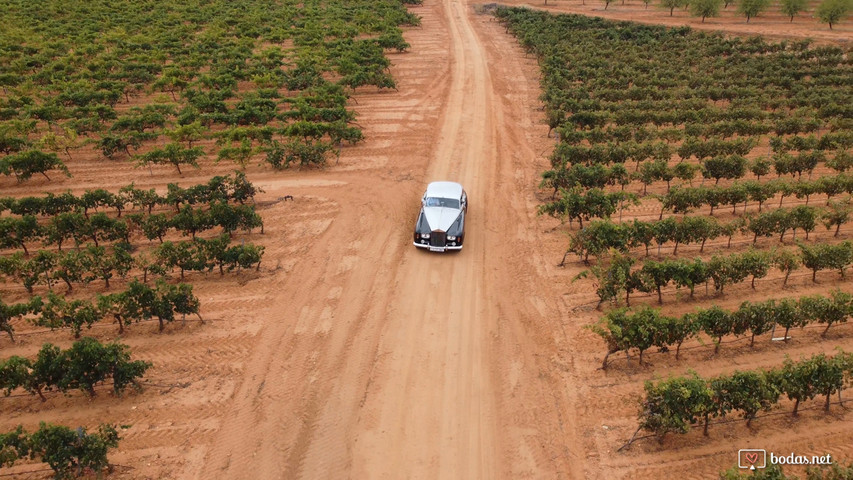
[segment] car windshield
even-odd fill
[[[459,209],[459,200],[455,199],[447,198],[432,197],[428,197],[425,202],[425,206],[430,207],[445,207],[450,208]]]

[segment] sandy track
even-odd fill
[[[753,431],[738,423],[713,427],[709,439],[693,434],[659,444],[646,441],[623,453],[614,452],[636,428],[636,401],[645,380],[693,367],[706,376],[746,366],[779,364],[786,353],[796,356],[852,344],[848,332],[826,343],[801,335],[791,345],[725,346],[718,357],[697,347],[675,362],[669,353],[650,355],[652,366],[641,368],[619,359],[607,373],[598,370],[604,346],[585,326],[599,317],[590,283],[569,281],[584,267],[574,262],[564,269],[554,267],[566,242],[553,220],[535,217],[538,178],[552,145],[538,116],[538,68],[491,17],[476,15],[466,1],[434,0],[412,9],[423,18],[423,27],[405,32],[412,51],[392,56],[399,92],[358,92],[356,109],[368,141],[345,151],[339,163],[322,172],[252,172],[250,178],[268,191],[259,201],[274,204],[264,214],[268,224],[266,270],[233,292],[210,293],[214,315],[235,315],[244,322],[221,339],[208,333],[209,350],[177,338],[176,355],[152,349],[170,375],[180,377],[179,358],[191,357],[190,375],[207,374],[219,350],[229,367],[180,393],[165,408],[154,398],[141,399],[150,413],[131,417],[138,424],[128,437],[129,459],[157,456],[166,467],[152,470],[151,478],[578,478],[708,478],[733,464],[740,439],[778,450],[850,456],[850,437],[842,420],[808,410],[795,422],[782,415],[758,420]],[[458,254],[432,255],[412,248],[410,233],[424,185],[434,179],[458,180],[466,186],[471,201],[466,248]],[[730,309],[743,300],[781,294],[774,279],[766,281],[755,291],[741,290],[712,301]],[[785,294],[793,296],[819,291],[820,287],[797,285]],[[296,196],[294,204],[273,203],[285,193]],[[178,445],[182,459],[167,453],[170,445]],[[198,406],[187,395],[198,394],[207,402]],[[129,477],[145,479],[144,468]],[[181,435],[194,437],[188,447]]]
[[[522,288],[516,288],[518,262],[528,262],[515,252],[532,250],[534,243],[522,233],[530,230],[531,178],[535,176],[534,152],[518,125],[530,127],[535,88],[530,68],[507,36],[500,39],[501,45],[484,44],[481,28],[498,29],[489,17],[477,17],[465,3],[444,1],[415,10],[423,19],[423,29],[408,32],[413,51],[395,61],[402,94],[385,99],[358,98],[370,143],[386,144],[381,175],[347,174],[347,164],[324,178],[347,182],[331,194],[342,209],[327,232],[302,255],[292,271],[273,280],[280,283],[270,311],[224,421],[205,460],[200,478],[500,478],[536,476],[562,462],[551,450],[564,453],[566,432],[541,431],[524,424],[529,413],[551,414],[560,391],[535,378],[550,366],[539,365],[537,341],[553,341],[546,336],[532,341],[522,321],[531,314]],[[461,253],[434,256],[411,247],[410,232],[421,190],[428,180],[447,179],[461,182],[470,193],[467,246]],[[507,92],[507,75],[519,82],[517,95]],[[498,68],[502,84],[494,85],[492,71]],[[530,374],[532,382],[520,385],[519,376]],[[398,128],[380,122],[383,117],[395,120]],[[520,159],[526,171],[517,170]]]

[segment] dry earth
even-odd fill
[[[647,368],[617,358],[608,372],[599,370],[604,344],[582,327],[598,318],[591,284],[570,281],[584,266],[555,267],[567,241],[560,224],[534,214],[544,194],[535,188],[552,146],[539,112],[537,66],[490,16],[476,14],[470,3],[457,0],[430,0],[412,9],[424,19],[422,27],[406,31],[410,52],[391,55],[398,91],[361,90],[354,105],[367,139],[324,170],[277,172],[250,166],[249,179],[267,191],[257,199],[267,232],[241,237],[267,247],[260,271],[237,275],[191,274],[207,323],[174,324],[158,335],[155,324],[136,325],[123,338],[137,357],[154,362],[145,391],[116,399],[105,389],[91,401],[79,394],[51,396],[46,404],[20,394],[1,400],[0,431],[21,423],[32,428],[40,421],[89,426],[104,421],[131,425],[112,460],[119,465],[111,479],[304,479],[711,478],[735,462],[737,448],[752,447],[853,458],[850,416],[837,407],[828,415],[815,408],[793,420],[785,414],[761,418],[748,430],[742,422],[713,426],[710,438],[696,432],[658,444],[644,439],[625,452],[615,451],[635,430],[636,402],[644,380],[693,368],[703,375],[780,363],[784,357],[853,346],[850,326],[837,326],[824,342],[814,330],[798,332],[787,346],[761,338],[753,350],[741,341],[725,345],[716,357],[708,347],[694,341],[677,363],[670,354],[652,354]],[[467,245],[459,254],[437,255],[413,249],[410,234],[424,184],[437,178],[463,182],[470,199]],[[4,195],[121,186],[129,183],[162,189],[177,177],[168,169],[138,170],[123,162],[105,162],[91,151],[67,162],[75,178],[15,185],[3,179]],[[706,300],[731,308],[743,300],[818,292],[843,283],[828,272],[815,287],[807,276],[792,278],[792,288],[782,292],[778,276],[759,282],[757,290],[736,289],[714,300],[699,294],[696,304],[667,293],[667,305],[683,312]],[[44,341],[70,345],[68,334],[37,331],[20,324],[21,339],[15,345],[0,337],[3,355],[33,354]],[[197,183],[228,168],[208,162],[178,180],[183,185]],[[42,464],[30,464],[0,471],[21,478],[48,478]],[[113,325],[102,325],[87,333],[102,339],[117,339]],[[2,290],[14,300],[25,294],[6,285]],[[708,245],[706,254],[725,247]]]

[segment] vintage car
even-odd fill
[[[465,215],[467,211],[467,196],[462,186],[454,182],[441,181],[429,183],[422,200],[422,206],[414,230],[414,245],[431,251],[444,252],[450,250],[460,250],[463,244]]]

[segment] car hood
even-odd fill
[[[439,230],[447,232],[456,219],[460,216],[461,210],[459,209],[443,207],[424,207],[423,209],[424,215],[431,231],[434,230]]]

